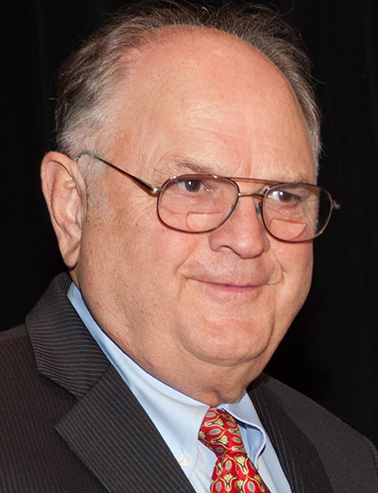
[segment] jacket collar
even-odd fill
[[[298,425],[289,408],[290,394],[299,395],[294,390],[287,387],[273,378],[263,374],[249,388],[249,394],[264,426],[272,442],[284,472],[293,492],[314,493],[333,490],[323,464],[315,447]],[[293,398],[291,405],[297,409],[296,403]],[[312,418],[306,415],[306,420]]]
[[[71,409],[56,425],[56,429],[72,450],[105,487],[111,493],[130,491],[137,493],[146,493],[152,490],[159,491],[178,491],[186,493],[193,493],[193,489],[183,472],[159,433],[141,406],[117,372],[111,365],[87,330],[66,296],[71,280],[66,273],[54,279],[46,293],[27,318],[26,323],[34,351],[39,374],[53,381],[74,396],[75,400]],[[147,477],[151,483],[145,482]]]

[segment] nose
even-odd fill
[[[209,233],[209,238],[210,246],[214,251],[227,249],[232,251],[242,258],[253,258],[258,256],[269,249],[270,243],[268,234],[263,224],[260,212],[261,208],[260,202],[262,198],[253,194],[240,194],[238,203],[234,211],[225,223],[215,230]]]

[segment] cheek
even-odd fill
[[[275,256],[281,265],[284,272],[290,275],[296,275],[296,273],[303,273],[308,271],[308,269],[312,270],[313,256],[313,247],[312,242],[300,243],[286,243],[275,240],[272,243],[272,250]]]
[[[151,284],[155,283],[161,287],[161,281],[172,283],[171,278],[196,248],[198,241],[197,236],[178,232],[168,228],[161,223],[156,213],[156,198],[147,200],[143,195],[142,200],[134,199],[128,208],[124,207],[116,213],[117,220],[112,225],[108,225],[109,237],[114,236],[111,248],[125,269],[134,277],[142,274],[143,278]]]
[[[304,243],[302,244],[280,244],[279,248],[276,254],[280,262],[284,276],[285,284],[284,296],[286,300],[290,300],[292,304],[297,305],[297,310],[299,310],[306,299],[311,283],[313,263],[313,248],[312,243]]]
[[[201,241],[200,235],[193,235],[175,231],[168,228],[160,224],[156,217],[156,223],[150,230],[148,234],[142,234],[141,242],[143,242],[146,253],[152,261],[152,270],[160,269],[163,276],[170,276],[179,274],[180,267],[190,259],[198,248]]]

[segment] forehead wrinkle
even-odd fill
[[[179,170],[184,172],[187,171],[192,173],[205,174],[215,174],[214,169],[194,159],[190,158],[175,158],[174,165],[176,169],[178,168]]]
[[[175,176],[186,174],[208,174],[212,175],[217,174],[213,168],[209,166],[205,165],[201,163],[197,160],[192,158],[184,158],[176,157],[171,160],[165,164],[159,165],[154,166],[153,170],[155,175],[163,179],[171,178]]]

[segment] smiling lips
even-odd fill
[[[200,286],[208,293],[231,295],[243,294],[246,295],[256,294],[262,287],[266,286],[279,284],[282,279],[282,271],[273,263],[264,263],[264,265],[260,264],[251,268],[246,265],[242,270],[230,267],[227,269],[226,265],[212,268],[209,264],[206,269],[201,265],[193,268],[191,273],[186,276],[188,280],[192,281]]]
[[[245,284],[238,282],[239,283],[229,282],[218,282],[202,280],[194,280],[201,286],[203,286],[204,291],[208,294],[219,296],[224,296],[226,297],[238,295],[246,295],[250,296],[256,294],[262,286],[267,285],[267,283],[255,283],[257,284],[245,283]]]
[[[215,289],[241,290],[242,291],[259,288],[265,285],[270,285],[277,284],[280,280],[279,276],[275,275],[271,272],[263,272],[262,270],[258,273],[247,277],[244,273],[240,275],[214,276],[211,275],[195,276],[192,279],[198,283],[205,284]]]
[[[241,290],[254,289],[259,287],[263,284],[242,284],[217,282],[209,281],[198,281],[198,282],[206,284],[215,289],[228,289],[238,291],[236,290]]]

